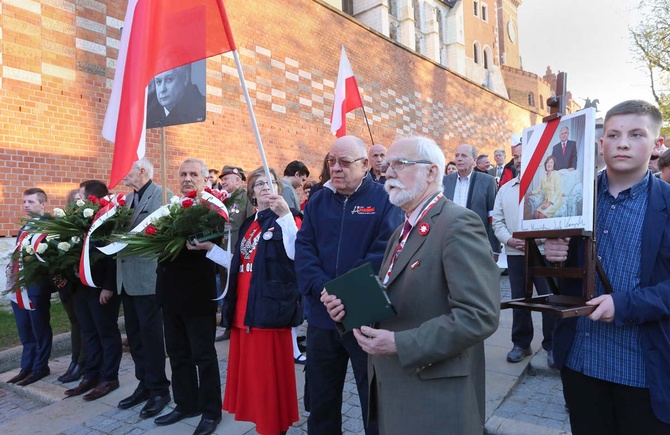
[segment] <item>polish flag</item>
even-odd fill
[[[363,107],[363,106],[354,74],[345,52],[344,46],[342,46],[341,56],[334,99],[333,110],[331,116],[331,133],[335,134],[338,138],[346,135],[346,114],[354,109]]]
[[[146,113],[146,89],[155,75],[182,65],[236,49],[232,34],[222,0],[129,0],[122,35],[112,90],[103,126],[103,137],[115,144],[109,188],[116,186],[130,170],[133,163],[145,155]]]

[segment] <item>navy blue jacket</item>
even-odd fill
[[[304,212],[305,218],[296,240],[296,267],[299,289],[305,297],[307,318],[310,325],[326,329],[336,329],[324,306],[320,301],[320,295],[325,283],[366,262],[371,262],[375,274],[379,271],[389,238],[395,229],[402,223],[403,215],[402,211],[390,203],[383,186],[366,176],[357,190],[348,197],[332,191],[329,183],[310,197]]]
[[[647,209],[645,215],[642,232],[640,271],[641,288],[639,292],[624,292],[612,294],[615,307],[614,323],[619,326],[634,324],[639,325],[648,383],[650,391],[652,408],[658,419],[670,424],[670,185],[659,179],[651,177]],[[555,362],[559,368],[564,366],[575,337],[577,318],[557,320],[554,331],[553,346]],[[572,239],[567,266],[582,263],[582,240]],[[582,283],[578,280],[566,280],[561,283],[561,294],[582,295]]]
[[[269,209],[258,212],[257,218],[261,229],[261,236],[256,247],[244,323],[248,327],[271,328],[286,328],[300,325],[303,321],[302,299],[297,287],[294,263],[287,255],[283,243],[281,226],[277,223],[278,216]],[[235,247],[235,254],[231,262],[229,289],[225,297],[225,303],[228,326],[233,324],[237,298],[237,282],[240,265],[240,246],[245,234],[256,218],[256,214],[246,219],[240,228],[238,240]],[[270,232],[273,237],[266,241],[263,236],[270,228],[275,228]]]

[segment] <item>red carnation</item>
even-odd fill
[[[145,234],[150,235],[155,235],[157,232],[157,228],[154,226],[150,225],[148,226],[147,226],[145,230]]]
[[[120,200],[119,198],[117,202],[119,206],[125,206],[127,203],[125,199],[121,198]]]
[[[105,198],[101,198],[99,201],[100,205],[103,207],[107,206],[109,203],[110,202],[106,199]]]
[[[188,198],[182,201],[182,207],[187,208],[193,206],[194,202],[192,199]]]
[[[207,187],[206,188],[205,186],[204,191],[211,194],[215,194],[214,193],[211,188]]]
[[[190,190],[186,195],[187,198],[196,198],[197,196],[197,190]]]
[[[98,202],[98,198],[92,195],[89,195],[87,199],[91,202],[95,204],[99,203]]]

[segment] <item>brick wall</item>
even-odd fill
[[[226,5],[270,165],[281,171],[286,163],[296,158],[305,161],[317,177],[322,159],[333,139],[328,130],[341,44],[345,45],[361,91],[376,142],[389,144],[396,136],[414,133],[434,137],[450,159],[457,145],[466,141],[490,153],[499,146],[508,146],[511,134],[540,121],[540,116],[506,100],[373,33],[318,0],[286,0],[268,1],[226,0]],[[0,157],[0,236],[15,234],[24,188],[35,186],[44,188],[50,196],[50,206],[62,206],[66,193],[87,178],[108,179],[113,146],[100,137],[126,5],[123,0],[3,0],[0,4]],[[180,161],[189,156],[203,157],[211,168],[233,163],[250,171],[261,164],[232,56],[218,56],[207,60],[207,120],[202,123],[166,128],[168,187],[177,191],[176,172]],[[148,156],[156,166],[155,181],[160,181],[160,136],[157,130],[148,132]],[[348,119],[349,132],[370,141],[360,109]]]

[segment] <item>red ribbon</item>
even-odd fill
[[[548,122],[535,149],[527,167],[523,172],[520,182],[519,199],[519,204],[522,201],[530,185],[531,181],[535,175],[548,148],[551,140],[557,129],[561,118],[559,117]]]

